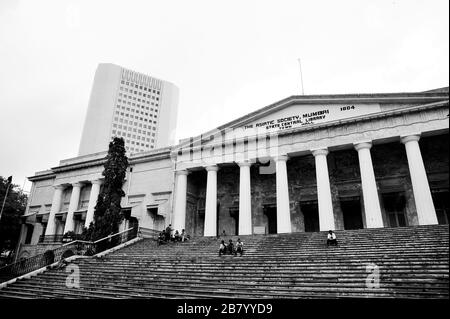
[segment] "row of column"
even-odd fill
[[[76,182],[72,184],[72,191],[69,204],[64,231],[63,233],[74,230],[74,213],[78,208],[80,198],[81,190],[83,183]],[[56,227],[55,215],[60,211],[64,188],[65,190],[66,186],[64,185],[54,185],[55,190],[46,230],[45,235],[54,235]],[[89,182],[92,184],[86,216],[85,225],[87,228],[93,220],[94,215],[94,211],[99,193],[100,192],[101,180],[93,180]]]
[[[434,224],[438,223],[422,157],[419,145],[420,134],[401,136],[401,141],[405,146],[412,184],[419,225]],[[384,227],[370,150],[372,146],[371,140],[353,144],[358,153],[366,221],[366,228],[377,228]],[[310,150],[315,158],[320,230],[335,230],[335,225],[330,184],[327,160],[328,150],[325,148]],[[276,165],[276,192],[277,214],[277,233],[291,233],[291,223],[286,160],[289,156],[283,155],[274,158]],[[251,201],[250,174],[251,162],[238,163],[240,169],[239,202],[239,235],[252,234]],[[206,167],[207,177],[204,236],[216,236],[217,206],[217,172],[219,168],[215,165]],[[185,229],[187,178],[188,172],[185,170],[177,171],[174,214],[174,229]]]

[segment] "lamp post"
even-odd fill
[[[8,194],[9,189],[12,184],[12,176],[8,177],[8,182],[6,190],[5,195],[3,202],[2,207],[0,211],[0,222],[1,220],[1,219],[3,211],[6,201]]]

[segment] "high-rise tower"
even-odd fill
[[[79,149],[79,156],[95,153],[107,150],[109,142],[113,136],[123,137],[127,151],[134,153],[145,151],[174,144],[178,105],[178,88],[171,83],[109,63],[101,63],[97,68],[90,97]]]

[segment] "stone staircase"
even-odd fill
[[[82,258],[72,262],[79,267],[80,288],[66,288],[66,279],[69,274],[65,269],[52,269],[28,279],[19,280],[0,290],[0,298],[349,298],[449,298],[449,232],[448,225],[434,225],[409,227],[336,231],[339,247],[326,247],[326,232],[267,235],[239,236],[244,242],[244,256],[218,256],[219,238],[202,237],[183,243],[174,243],[158,246],[154,240],[146,239],[100,258]],[[379,287],[372,279],[379,272]],[[223,238],[226,242],[231,237],[235,243],[238,236]]]

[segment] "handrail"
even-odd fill
[[[139,226],[138,233],[143,237],[144,237],[143,232],[148,232],[152,234],[155,238],[156,239],[160,232],[161,231],[149,228]]]
[[[91,256],[99,253],[135,238],[137,237],[138,227],[133,227],[105,237],[95,241],[91,241],[75,240],[43,253],[18,261],[0,268],[0,283],[47,266],[55,262],[58,262],[72,255],[78,255]],[[117,239],[106,242],[104,241],[114,237],[118,237]]]
[[[119,235],[128,231],[130,231],[134,229],[134,227],[132,227],[128,229],[117,233],[115,234],[109,235],[105,237],[93,242],[94,244],[109,238],[111,238],[115,236]]]

